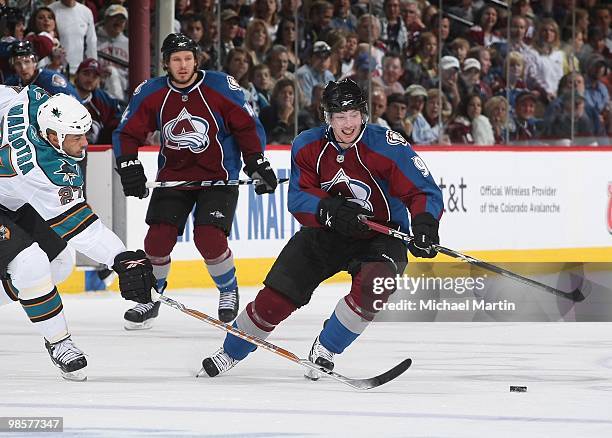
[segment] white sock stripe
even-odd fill
[[[234,261],[233,254],[230,252],[229,256],[225,259],[219,263],[215,264],[210,264],[206,263],[206,267],[209,273],[213,277],[217,277],[225,274],[234,268]]]
[[[208,259],[204,261],[208,265],[215,265],[220,263],[227,259],[231,254],[231,251],[228,247],[225,252],[218,257],[214,259]]]
[[[340,323],[353,333],[360,334],[366,329],[370,322],[364,319],[358,314],[349,306],[345,300],[345,296],[339,300],[334,312]],[[348,298],[350,299],[350,295]]]
[[[239,329],[245,332],[260,338],[261,339],[265,339],[269,336],[270,332],[265,331],[260,328],[253,322],[245,309],[238,316],[235,321]]]

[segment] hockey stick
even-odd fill
[[[160,188],[183,187],[201,187],[224,186],[257,185],[260,181],[259,179],[247,179],[245,180],[239,179],[237,180],[221,180],[199,181],[151,181],[146,183],[146,188]],[[289,178],[278,178],[278,185],[289,181]]]
[[[439,245],[433,244],[434,249],[441,253],[493,272],[555,295],[575,302],[583,301],[585,297],[578,287],[569,293],[520,275],[500,267],[477,259],[472,257]],[[362,215],[358,218],[372,230],[409,242],[414,238],[407,234],[369,220]]]
[[[412,363],[412,359],[406,359],[389,370],[375,377],[362,379],[356,379],[347,377],[319,366],[309,360],[300,358],[293,353],[287,350],[245,332],[228,324],[222,322],[208,315],[196,310],[188,308],[183,304],[171,298],[152,291],[152,295],[156,296],[163,303],[193,317],[234,335],[264,349],[272,352],[291,361],[301,365],[305,368],[319,372],[326,375],[355,389],[362,390],[375,388],[384,384],[396,378],[408,369]]]

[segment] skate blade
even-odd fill
[[[84,371],[80,370],[76,370],[78,371],[68,372],[61,372],[62,377],[66,380],[73,381],[85,381],[87,380],[87,376]]]
[[[152,319],[140,323],[124,320],[124,329],[129,331],[146,330],[151,329],[153,325],[153,321],[151,320],[154,318],[150,318]]]
[[[109,288],[113,283],[118,276],[115,272],[112,272],[111,274],[104,279],[102,280],[106,287],[107,288]]]
[[[313,370],[308,370],[304,372],[304,377],[309,380],[313,381],[317,381],[320,379],[321,375],[320,373]]]
[[[195,377],[197,378],[204,377],[209,377],[209,376],[205,370],[205,369],[203,366],[198,372]]]

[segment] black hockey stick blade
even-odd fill
[[[350,378],[329,370],[323,367],[317,365],[310,361],[303,359],[299,361],[304,367],[318,371],[357,390],[366,390],[375,388],[387,383],[403,374],[412,364],[412,360],[408,358],[398,364],[392,368],[377,376],[369,378],[364,378],[360,379],[356,378]]]

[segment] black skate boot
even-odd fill
[[[234,367],[239,361],[230,357],[222,348],[217,351],[210,357],[204,359],[202,363],[202,369],[198,372],[197,377],[200,377],[206,374],[210,377],[214,377],[227,371]]]
[[[218,315],[219,319],[223,322],[228,323],[232,321],[237,317],[239,306],[239,296],[238,289],[227,292],[220,292],[220,295],[218,309]]]
[[[105,268],[97,271],[97,275],[99,279],[103,282],[106,288],[110,287],[114,281],[117,277],[117,274],[113,271]]]
[[[54,365],[58,367],[61,371],[62,377],[67,380],[78,381],[84,381],[88,378],[83,370],[87,365],[87,361],[84,354],[79,348],[75,346],[70,337],[70,335],[62,340],[54,343],[51,343],[45,339],[45,346]]]
[[[152,327],[154,319],[158,316],[160,305],[160,301],[153,303],[154,302],[143,304],[139,303],[134,307],[126,311],[124,315],[124,328],[127,330],[144,330],[149,329]]]
[[[326,369],[332,371],[334,367],[333,359],[334,353],[325,348],[320,342],[318,336],[314,342],[311,348],[308,358],[309,360],[317,365]],[[305,377],[311,380],[316,381],[321,377],[321,373],[313,370],[307,370],[304,374]]]
[[[142,330],[151,329],[154,320],[158,315],[161,302],[157,301],[144,304],[139,303],[134,307],[126,311],[124,315],[124,328],[127,330]],[[162,294],[165,290],[167,286],[167,282],[166,281],[160,289],[158,293]]]

